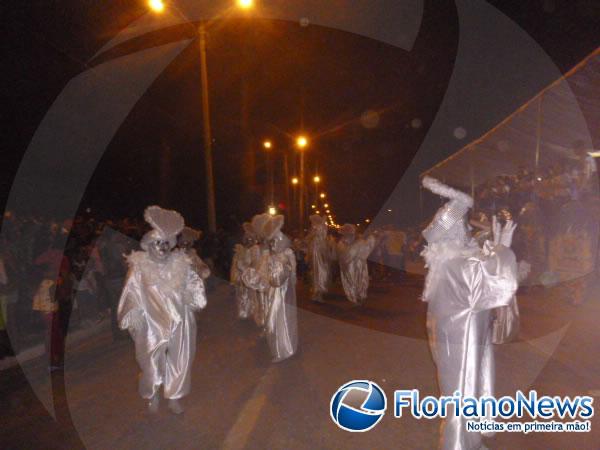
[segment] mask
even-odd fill
[[[165,240],[153,240],[148,246],[148,252],[151,258],[152,259],[157,262],[164,262],[168,257],[170,253],[171,247],[169,241]]]

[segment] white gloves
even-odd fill
[[[514,231],[517,225],[511,220],[507,221],[503,228],[494,215],[493,217],[492,226],[494,241],[494,245],[503,245],[508,248],[510,248],[512,244],[512,240]]]

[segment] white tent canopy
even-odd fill
[[[535,170],[564,162],[569,159],[575,158],[574,147],[593,150],[593,142],[600,142],[600,47],[582,61],[564,76],[553,83],[517,110],[494,128],[447,159],[441,162],[424,173],[454,185],[474,188],[499,175],[513,175],[521,168]]]

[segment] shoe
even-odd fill
[[[178,399],[170,399],[168,403],[169,408],[173,413],[178,415],[183,413],[184,409],[180,403]]]
[[[160,398],[157,392],[149,401],[148,404],[148,409],[150,413],[154,414],[158,413],[160,401]]]

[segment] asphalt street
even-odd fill
[[[372,282],[366,306],[355,307],[344,299],[339,284],[322,305],[308,301],[304,284],[298,283],[300,349],[297,355],[283,363],[271,364],[266,344],[253,324],[236,319],[233,292],[226,282],[216,282],[210,292],[208,308],[198,315],[198,350],[194,364],[192,393],[184,399],[185,413],[180,416],[172,415],[163,403],[158,414],[150,415],[136,392],[138,369],[131,340],[113,342],[109,329],[68,345],[64,372],[49,374],[41,358],[0,372],[0,413],[1,417],[0,448],[7,449],[245,449],[436,449],[440,424],[438,420],[393,417],[391,407],[375,429],[361,434],[339,430],[328,415],[331,397],[342,384],[354,379],[373,380],[387,392],[389,403],[395,389],[420,389],[421,396],[438,394],[435,369],[427,345],[425,323],[426,306],[420,299],[423,278],[409,275],[398,282]],[[600,302],[595,294],[583,306],[575,307],[539,287],[520,294],[521,334],[517,342],[496,347],[497,395],[514,395],[515,389],[534,389],[545,395],[591,395],[600,398],[599,320]],[[593,417],[591,433],[500,433],[484,442],[489,449],[598,449],[600,440],[599,421]]]

